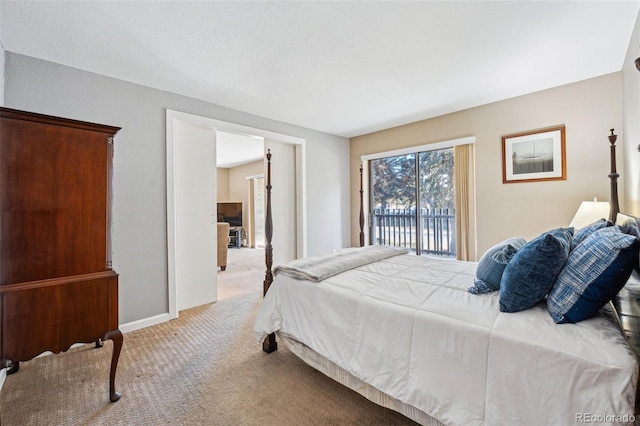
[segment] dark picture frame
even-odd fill
[[[503,183],[515,183],[562,180],[566,180],[566,152],[565,125],[551,127],[502,136],[502,155]]]

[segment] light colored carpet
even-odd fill
[[[179,319],[126,334],[116,377],[116,387],[123,395],[119,402],[108,402],[108,376],[112,346],[109,340],[102,349],[94,349],[92,343],[57,355],[43,357],[22,363],[18,373],[8,376],[0,394],[0,424],[4,426],[25,425],[346,425],[411,425],[415,423],[395,412],[378,406],[307,366],[281,344],[276,352],[269,354],[263,352],[253,336],[252,329],[256,311],[260,303],[264,273],[263,249],[230,249],[227,270],[218,273],[219,301],[182,312]]]

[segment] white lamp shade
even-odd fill
[[[576,230],[584,227],[600,219],[608,219],[610,211],[610,207],[608,202],[588,201],[584,201],[580,206],[572,220],[569,226],[574,227]]]

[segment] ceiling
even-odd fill
[[[264,160],[264,140],[260,137],[253,137],[217,131],[216,134],[216,145],[217,167],[222,168],[230,168],[257,161]]]
[[[374,1],[302,1],[290,2],[268,1],[117,1],[65,2],[1,1],[0,6],[0,40],[5,50],[216,103],[230,108],[340,136],[351,137],[621,70],[638,11],[640,1]]]

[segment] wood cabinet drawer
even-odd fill
[[[91,342],[103,337],[106,332],[117,328],[117,274],[112,276],[86,279],[69,277],[70,281],[59,279],[47,284],[41,281],[40,285],[29,283],[20,284],[25,288],[20,290],[4,291],[1,296],[2,310],[4,314],[2,325],[2,358],[24,361],[34,357],[45,351],[51,351],[55,353],[66,350],[75,343]]]

